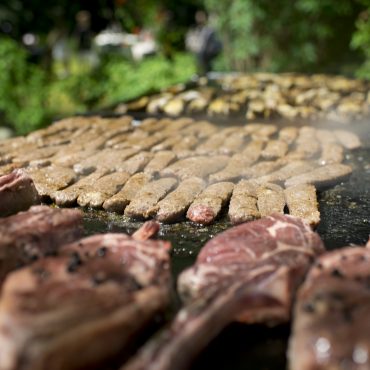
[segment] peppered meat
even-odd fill
[[[131,202],[126,208],[124,214],[129,217],[137,219],[146,219],[155,215],[157,208],[157,203],[162,199],[171,191],[175,188],[177,184],[177,180],[173,178],[165,178],[157,180],[148,183],[141,188],[136,194]]]
[[[290,178],[285,181],[285,187],[303,184],[310,184],[315,185],[315,187],[319,189],[336,184],[344,180],[349,177],[352,172],[352,168],[347,165],[336,163],[322,166],[300,175],[294,176]]]
[[[213,173],[217,172],[226,166],[229,160],[229,157],[222,155],[217,155],[213,156],[202,156],[192,157],[180,160],[171,165],[163,170],[161,173],[164,176],[173,176],[177,177],[181,179],[185,179],[191,177],[197,177],[205,179],[209,175]]]
[[[320,145],[316,138],[316,129],[308,126],[303,126],[299,131],[298,137],[295,141],[295,149],[286,155],[291,159],[308,159],[313,157],[319,153],[320,149]]]
[[[278,169],[282,166],[283,162],[277,160],[275,161],[263,161],[251,166],[251,167],[244,169],[242,169],[242,173],[243,177],[248,179],[252,179],[267,175],[274,171]]]
[[[84,190],[79,196],[77,201],[80,206],[86,207],[101,208],[105,200],[111,197],[119,191],[130,177],[130,174],[126,172],[114,172],[114,173],[106,175],[100,178],[92,184],[86,188]]]
[[[243,147],[245,143],[245,139],[247,135],[247,133],[241,129],[236,132],[232,134],[224,140],[224,141],[220,146],[218,150],[219,154],[231,154],[239,152]]]
[[[56,165],[53,165],[46,167],[38,169],[38,168],[33,169],[29,168],[26,171],[35,183],[35,186],[39,195],[43,199],[49,199],[53,198],[56,191],[60,190],[65,188],[71,184],[75,181],[77,177],[75,173],[72,169]]]
[[[161,222],[173,222],[181,220],[185,214],[190,205],[193,201],[196,196],[203,190],[205,186],[205,182],[201,179],[197,178],[190,178],[181,182],[177,188],[166,196],[165,198],[158,202],[157,206],[156,219]]]
[[[53,164],[59,166],[70,168],[73,168],[74,165],[79,163],[87,158],[96,154],[96,148],[83,148],[79,145],[67,145],[62,155],[58,155],[53,157]]]
[[[217,182],[226,181],[234,181],[241,178],[247,170],[253,163],[257,161],[261,153],[264,143],[264,142],[260,140],[258,141],[252,141],[246,145],[245,149],[240,153],[234,154],[230,159],[226,167],[220,171],[210,175],[208,180],[213,183]]]
[[[334,130],[334,134],[338,141],[346,148],[351,150],[354,149],[361,147],[361,142],[358,136],[355,134],[349,131],[345,130]]]
[[[218,152],[219,148],[224,144],[227,139],[228,135],[230,134],[230,130],[224,129],[222,130],[217,132],[212,135],[196,148],[196,151],[200,154],[207,154],[214,153]]]
[[[293,126],[288,126],[280,129],[278,135],[279,139],[284,141],[289,145],[293,143],[297,137],[298,135],[298,128]]]
[[[108,148],[97,152],[95,154],[88,157],[84,160],[74,165],[73,168],[76,173],[82,175],[86,175],[91,173],[97,170],[106,169],[116,168],[124,163],[126,159],[136,154],[138,150],[134,148],[122,149],[121,150]]]
[[[263,183],[270,182],[274,183],[283,184],[285,180],[291,177],[299,175],[310,171],[314,169],[316,165],[312,162],[303,160],[292,160],[282,167],[268,174],[255,179],[255,181],[262,184]]]
[[[229,200],[233,191],[234,184],[230,182],[221,182],[214,184],[210,185],[197,196],[190,206],[187,212],[187,218],[192,221],[198,223],[207,225],[213,222],[219,215],[223,208]]]
[[[278,185],[270,183],[265,183],[257,188],[256,192],[257,198],[257,206],[261,217],[267,216],[271,214],[276,213],[284,214],[284,208],[286,203],[283,189]]]
[[[142,171],[148,163],[153,157],[153,154],[149,152],[141,151],[143,152],[138,153],[122,162],[115,165],[114,167],[117,171],[130,173],[131,175]]]
[[[343,148],[341,145],[334,143],[326,143],[322,144],[322,149],[320,157],[319,162],[322,165],[336,163],[340,163],[343,161],[344,157],[344,153]]]
[[[180,152],[186,150],[193,150],[199,142],[198,138],[194,135],[188,135],[184,137],[183,137],[181,141],[176,144],[172,149],[175,153]]]
[[[233,224],[237,224],[253,220],[259,218],[261,216],[257,206],[257,194],[258,184],[252,180],[242,180],[237,184],[235,185],[233,193],[230,202],[229,206],[228,215],[230,220]]]
[[[145,167],[143,171],[143,172],[148,174],[151,175],[158,175],[161,170],[162,170],[170,164],[176,159],[176,155],[171,151],[167,150],[162,150],[164,151],[159,151],[155,153],[153,157]]]
[[[303,219],[309,224],[313,226],[317,226],[320,221],[320,213],[318,207],[316,192],[316,188],[312,185],[308,184],[299,184],[286,188],[284,192],[285,194],[286,202],[289,210],[289,214]]]
[[[209,137],[219,131],[219,130],[216,125],[213,124],[207,121],[197,121],[195,122],[181,130],[181,134],[187,135],[189,134],[194,135],[200,139],[205,139]]]
[[[0,341],[1,349],[0,368],[6,370],[37,370],[41,369],[56,370],[91,369],[101,368],[105,361],[119,354],[156,316],[166,308],[170,298],[169,243],[161,241],[137,240],[124,234],[104,234],[89,237],[63,247],[57,257],[44,258],[31,266],[19,270],[9,275],[4,285],[0,302]]]
[[[26,210],[33,205],[40,203],[40,199],[32,179],[28,176],[26,172],[20,169],[17,169],[9,174],[0,177],[0,216],[7,216],[23,210]]]
[[[289,344],[288,356],[291,370],[322,370],[331,369],[364,370],[370,368],[370,322],[369,318],[370,306],[369,274],[370,270],[370,249],[362,247],[349,247],[326,253],[319,258],[311,269],[304,283],[299,289],[295,305],[293,329]]]
[[[269,137],[275,134],[278,130],[277,126],[273,124],[250,124],[245,127],[246,131],[251,131],[251,136],[253,140],[265,140],[265,141],[269,140]]]
[[[72,206],[76,204],[78,198],[84,191],[90,187],[95,184],[95,182],[107,173],[107,169],[102,171],[97,171],[87,176],[82,178],[75,183],[71,185],[64,189],[56,191],[56,192],[50,196],[55,199],[55,203],[59,206]]]
[[[46,206],[33,206],[29,210],[0,220],[0,282],[2,282],[7,274],[11,271],[23,266],[31,263],[42,257],[56,253],[60,245],[73,241],[82,235],[83,231],[82,224],[82,214],[79,210],[53,209]]]
[[[119,213],[123,213],[126,207],[134,198],[138,191],[152,179],[152,176],[146,173],[141,172],[134,175],[129,178],[124,186],[121,191],[111,197],[104,202],[103,207],[105,210]]]
[[[183,137],[179,135],[172,135],[167,138],[159,143],[153,146],[151,149],[152,152],[165,151],[166,151],[173,148],[179,143],[180,143]]]
[[[183,272],[178,279],[178,290],[185,304],[165,330],[146,344],[131,361],[120,370],[163,370],[176,368],[176,370],[186,369],[195,356],[224,328],[234,320],[248,324],[262,323],[271,325],[289,321],[292,302],[296,289],[303,279],[313,259],[323,251],[323,245],[318,235],[299,219],[284,215],[274,215],[234,227],[214,237],[201,250],[194,265]]]
[[[266,146],[262,152],[261,155],[264,159],[268,160],[272,160],[276,159],[281,158],[287,153],[288,149],[289,148],[287,143],[283,140],[269,140],[266,145]]]

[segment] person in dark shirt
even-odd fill
[[[218,37],[214,28],[208,25],[208,18],[206,13],[200,10],[196,12],[195,18],[196,22],[196,27],[188,31],[186,38],[186,46],[188,50],[194,53],[197,59],[198,71],[199,75],[204,75],[211,71],[213,60],[219,55],[222,50],[222,44]]]

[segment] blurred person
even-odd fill
[[[208,21],[208,17],[205,11],[201,10],[198,10],[195,15],[196,27],[188,31],[185,42],[187,49],[195,54],[197,60],[198,74],[202,76],[212,70],[212,61],[222,52],[222,44],[218,37],[214,28],[209,25]]]
[[[89,11],[81,10],[76,15],[76,21],[75,36],[77,40],[77,49],[79,58],[91,66],[95,66],[98,62],[97,56],[92,47],[93,41],[93,34],[91,28],[91,15]]]

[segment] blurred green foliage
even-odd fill
[[[173,62],[169,62],[162,56],[154,56],[137,63],[115,56],[103,58],[100,64],[94,68],[86,66],[75,56],[71,61],[71,73],[63,78],[59,78],[54,75],[48,75],[40,66],[32,64],[27,61],[27,53],[19,44],[12,40],[0,37],[0,111],[3,117],[1,124],[6,124],[13,128],[17,134],[24,134],[49,123],[53,117],[102,109],[113,104],[164,88],[174,84],[187,81],[195,72],[194,62],[190,55],[182,53],[175,54]]]
[[[249,0],[232,0],[225,2],[214,0],[204,0],[208,12],[213,15],[214,23],[223,39],[225,52],[222,68],[227,69],[247,71],[259,69],[272,71],[341,72],[342,65],[360,59],[359,55],[351,49],[350,44],[352,35],[355,30],[355,21],[363,6],[358,2],[350,0],[297,0],[293,1],[283,0],[261,0],[257,1]]]
[[[357,20],[356,25],[356,31],[353,36],[352,41],[352,46],[357,49],[361,50],[365,57],[365,59],[363,63],[356,73],[358,77],[370,79],[370,0],[361,0],[365,8],[360,14]]]
[[[0,38],[0,111],[5,116],[5,121],[12,124],[17,133],[26,133],[39,127],[44,122],[46,108],[45,104],[47,93],[45,87],[47,83],[46,75],[40,67],[28,63],[27,58],[27,53],[15,42],[9,39]]]
[[[11,39],[0,38],[0,124],[6,124],[13,127],[17,133],[26,133],[50,122],[53,117],[99,109],[155,91],[176,83],[187,81],[196,71],[193,57],[183,52],[183,39],[187,30],[194,22],[194,13],[197,8],[205,8],[210,15],[210,22],[214,25],[223,41],[224,50],[214,65],[218,71],[285,71],[342,73],[370,79],[370,0],[231,0],[227,1],[211,0],[132,0],[91,0],[87,2],[70,2],[66,0],[56,0],[50,3],[43,0],[13,0],[0,5],[0,29],[5,21],[12,23]],[[150,29],[158,38],[160,54],[137,63],[116,55],[104,56],[99,65],[93,68],[85,65],[74,55],[69,61],[69,73],[56,73],[57,65],[51,66],[51,50],[50,33],[63,29],[67,31],[69,38],[73,38],[76,24],[75,15],[81,8],[90,11],[92,18],[92,31],[97,33],[113,21],[129,33],[145,28]],[[30,64],[29,57],[19,41],[25,32],[32,32],[38,35],[47,57],[38,64]]]

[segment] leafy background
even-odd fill
[[[0,33],[0,124],[12,127],[16,133],[23,134],[50,123],[53,118],[76,113],[100,109],[176,83],[189,80],[196,72],[195,59],[184,50],[184,35],[193,22],[195,9],[199,8],[206,9],[210,15],[210,22],[216,28],[225,48],[213,67],[220,71],[272,71],[276,72],[291,71],[310,73],[332,73],[343,74],[351,77],[370,78],[370,0],[231,0],[227,1],[211,0],[180,0],[175,2],[167,0],[94,0],[75,2],[60,0],[49,2],[42,0],[13,0],[0,5],[0,25],[2,30],[8,24],[12,25],[10,33]],[[161,47],[159,53],[141,62],[136,62],[121,55],[109,54],[102,57],[99,64],[92,68],[83,64],[73,52],[69,61],[70,73],[62,78],[58,70],[62,67],[47,57],[34,62],[21,42],[22,34],[32,32],[39,36],[41,45],[47,49],[49,33],[59,27],[68,29],[73,50],[73,29],[75,25],[75,15],[81,8],[91,11],[93,30],[96,33],[105,28],[112,19],[120,24],[125,31],[130,32],[146,27],[154,32]]]

